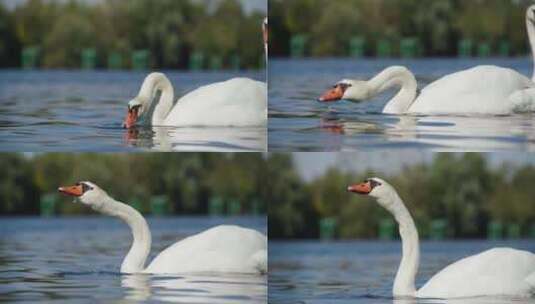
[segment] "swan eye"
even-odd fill
[[[347,89],[347,88],[351,87],[351,84],[345,83],[340,83],[339,85],[341,89],[345,92]]]
[[[132,106],[128,105],[128,109],[131,110],[137,110],[142,106],[140,105],[134,105]]]
[[[368,179],[367,182],[369,182],[372,189],[378,186],[383,185],[381,183],[373,179]]]
[[[93,190],[93,186],[92,188],[91,186],[86,184],[87,183],[81,183],[83,192],[84,194],[86,191]]]

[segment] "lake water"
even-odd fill
[[[392,298],[392,285],[401,255],[401,241],[358,241],[336,242],[302,241],[269,241],[269,302],[273,304],[292,303],[371,303],[375,304],[390,303],[402,304],[417,303],[467,303],[472,304],[495,303],[524,303],[535,304],[535,299],[491,298],[476,298],[448,301],[435,299],[401,300]],[[535,252],[535,240],[501,241],[478,241],[424,241],[421,245],[420,266],[416,284],[417,288],[424,284],[431,276],[449,264],[463,257],[477,253],[493,247],[506,246]]]
[[[265,128],[193,128],[141,127],[128,131],[122,128],[121,124],[126,114],[127,102],[136,96],[144,79],[148,72],[114,71],[42,71],[0,70],[0,151],[135,151],[139,150],[182,151],[264,151],[267,146],[267,132]],[[240,76],[265,81],[265,71],[231,72],[198,72],[164,71],[174,86],[176,95],[180,96],[200,86]]]
[[[122,260],[131,245],[131,235],[128,227],[118,220],[105,217],[85,217],[81,218],[0,218],[0,302],[22,302],[33,303],[43,301],[61,300],[65,303],[82,303],[109,302],[121,300],[178,302],[187,303],[265,303],[267,295],[267,276],[238,274],[170,275],[121,275],[119,271]],[[153,242],[149,261],[160,251],[182,238],[220,224],[236,224],[266,233],[266,217],[260,217],[167,217],[165,218],[148,218]]]
[[[491,58],[487,59],[416,59],[412,60],[390,59],[269,59],[269,132],[268,139],[270,151],[332,151],[386,149],[422,149],[434,151],[535,151],[535,115],[530,113],[506,116],[425,116],[387,115],[380,113],[387,102],[394,95],[394,91],[380,95],[369,101],[358,103],[343,101],[335,103],[320,103],[315,100],[329,87],[344,78],[369,79],[386,67],[393,65],[405,65],[415,74],[420,89],[444,75],[482,64],[490,64],[511,68],[531,78],[533,66],[530,58]]]

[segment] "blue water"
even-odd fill
[[[131,236],[129,228],[118,220],[106,217],[60,218],[0,218],[0,302],[21,302],[32,303],[43,301],[61,300],[65,303],[87,303],[121,301],[135,301],[197,303],[265,303],[267,295],[267,277],[259,275],[229,274],[177,275],[123,275],[119,273],[120,265],[131,244]],[[236,224],[266,233],[266,217],[170,217],[168,218],[148,218],[153,243],[149,260],[166,247],[187,236],[220,224]]]
[[[265,128],[193,128],[141,127],[129,131],[122,129],[121,125],[126,113],[127,102],[137,95],[143,80],[148,72],[116,71],[40,71],[0,70],[0,151],[138,151],[158,150],[163,151],[264,151],[267,146],[267,133]],[[265,71],[231,72],[198,72],[164,71],[174,86],[176,95],[180,96],[203,85],[239,76],[265,81]]]
[[[392,285],[401,255],[401,245],[399,241],[357,241],[335,242],[303,241],[269,241],[269,303],[276,304],[289,303],[382,303],[468,303],[472,304],[495,303],[524,303],[535,304],[535,299],[520,299],[507,297],[479,298],[456,300],[421,299],[401,300],[392,298]],[[499,241],[475,240],[477,241],[425,241],[421,243],[420,266],[416,284],[417,288],[424,284],[431,276],[456,260],[495,247],[506,246],[535,252],[535,240]]]
[[[530,58],[491,58],[487,59],[416,59],[412,60],[392,59],[269,59],[269,131],[268,139],[270,151],[335,151],[387,149],[391,150],[412,149],[435,151],[535,151],[535,125],[534,114],[524,114],[505,116],[417,116],[387,115],[380,113],[388,100],[394,95],[394,91],[377,96],[369,101],[358,103],[343,101],[336,103],[320,103],[315,100],[327,89],[341,79],[348,78],[365,80],[371,78],[383,69],[392,65],[405,65],[415,74],[420,89],[444,75],[482,64],[490,64],[511,68],[531,78],[533,66]]]
[[[522,303],[535,303],[535,299],[493,298],[479,298],[451,301],[424,299],[401,300],[392,298],[392,286],[401,255],[401,241],[349,241],[341,242],[297,241],[269,241],[269,303],[405,303]],[[476,240],[472,241],[425,241],[421,243],[420,266],[416,284],[417,288],[424,284],[431,276],[453,262],[463,257],[474,254],[493,247],[508,246],[535,252],[535,240],[497,241]]]

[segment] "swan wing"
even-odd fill
[[[267,240],[265,236],[258,231],[237,226],[221,225],[212,228],[195,235],[186,238],[174,244],[167,248],[158,255],[154,259],[144,272],[149,273],[157,273],[162,274],[169,273],[210,272],[262,273],[267,269]]]
[[[510,100],[510,96],[517,92],[528,88],[535,87],[535,84],[528,78],[511,69],[494,66],[478,66],[473,68],[450,74],[443,77],[430,84],[422,90],[420,95],[409,109],[410,113],[434,113],[438,114],[455,113],[500,114],[507,114],[520,109],[515,109],[515,104]],[[535,104],[535,99],[530,101]]]
[[[422,287],[417,292],[417,297],[428,298],[448,298],[499,295],[529,296],[535,292],[535,284],[528,282],[535,271],[535,254],[525,251],[508,248],[494,248],[475,255],[464,258],[448,266],[436,274]]]
[[[215,83],[201,87],[187,94],[178,100],[174,107],[165,119],[165,125],[172,126],[264,126],[267,122],[267,87],[265,83],[247,78],[234,78],[226,81]]]

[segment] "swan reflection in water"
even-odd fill
[[[392,301],[393,304],[490,304],[494,303],[499,304],[516,304],[533,303],[532,299],[520,298],[508,297],[504,296],[502,297],[498,296],[496,297],[472,297],[468,298],[446,299],[427,299],[405,298],[394,298]]]
[[[226,152],[249,151],[267,151],[267,130],[263,127],[182,127],[161,127],[143,126],[141,127],[133,127],[125,130],[125,140],[127,145],[138,147],[144,147],[164,151],[209,151]]]
[[[265,275],[239,274],[223,274],[207,273],[206,274],[166,275],[134,274],[128,275],[123,275],[121,279],[121,284],[125,291],[125,300],[134,301],[141,301],[152,300],[168,302],[195,303],[227,303],[230,301],[237,303],[265,303],[267,296],[267,280]]]
[[[387,138],[389,143],[400,143],[405,142],[422,144],[438,150],[464,150],[483,151],[521,148],[530,151],[535,151],[535,122],[530,114],[499,116],[488,115],[468,116],[418,116],[408,115],[390,116],[385,124],[363,119],[351,119],[335,117],[331,113],[329,117],[320,117],[319,128],[327,132],[344,136],[333,143],[339,146],[345,146],[352,136],[370,134],[380,134]],[[327,144],[333,146],[332,140]]]

